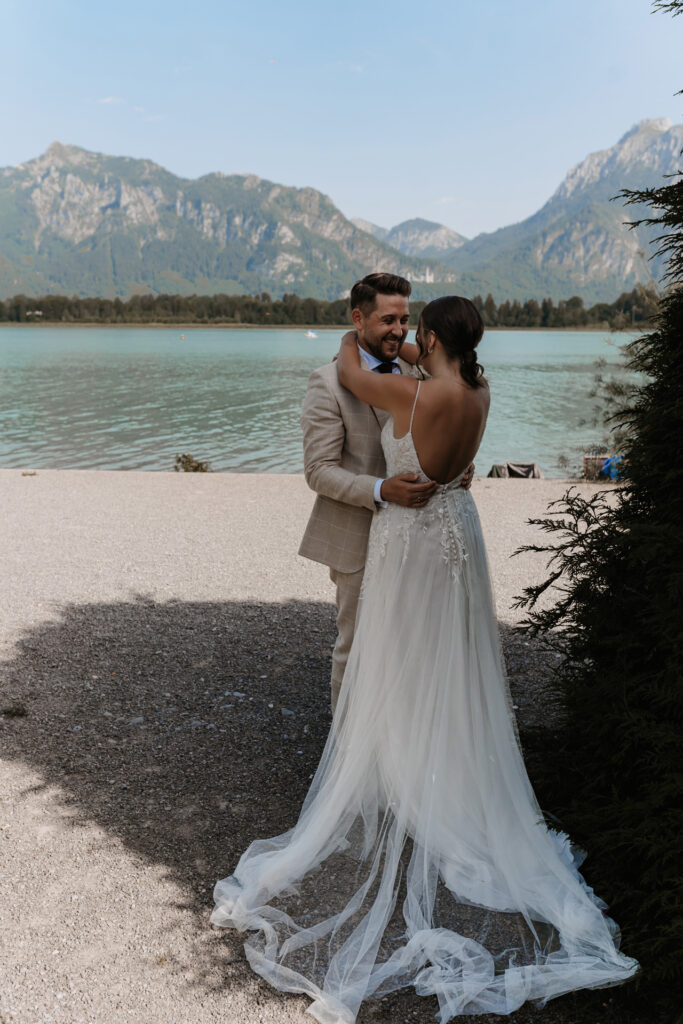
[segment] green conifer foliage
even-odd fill
[[[589,882],[607,902],[622,931],[624,952],[639,959],[642,969],[636,983],[614,992],[623,1019],[678,1020],[680,1015],[683,936],[683,564],[683,390],[683,178],[679,172],[660,187],[622,194],[628,203],[650,203],[653,216],[646,221],[662,229],[655,244],[668,255],[668,284],[650,333],[629,346],[630,367],[648,376],[617,421],[627,432],[623,445],[626,479],[617,492],[601,492],[586,498],[571,490],[536,524],[552,535],[549,543],[532,549],[549,553],[551,574],[540,586],[528,588],[518,604],[528,607],[527,629],[543,635],[566,654],[558,676],[567,716],[559,732],[540,734],[530,743],[529,764],[543,806],[559,816],[564,829],[590,852],[584,869]],[[683,0],[654,6],[678,14],[683,12]],[[560,587],[560,597],[551,608],[546,601]]]

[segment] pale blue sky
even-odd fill
[[[440,221],[468,236],[520,220],[540,208],[570,168],[590,152],[610,146],[639,119],[662,116],[683,122],[683,98],[672,95],[683,86],[683,19],[652,13],[648,0],[349,0],[337,4],[308,0],[212,0],[102,3],[94,0],[5,0],[2,18],[3,51],[0,72],[0,166],[13,165],[38,155],[55,139],[106,153],[150,158],[183,177],[196,177],[212,171],[248,172],[289,185],[309,185],[326,192],[347,216],[360,216],[387,227],[414,216]]]

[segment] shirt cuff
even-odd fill
[[[388,506],[388,502],[382,499],[381,494],[381,487],[384,481],[384,478],[379,478],[376,482],[374,488],[374,500],[378,507],[383,508]]]

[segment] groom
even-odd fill
[[[339,384],[335,362],[314,370],[309,379],[301,416],[304,439],[304,470],[307,484],[318,494],[298,554],[329,566],[331,578],[336,587],[337,624],[338,634],[332,655],[331,701],[334,712],[354,632],[356,613],[365,564],[367,544],[373,514],[388,502],[415,507],[416,498],[427,500],[437,488],[436,482],[420,482],[417,474],[403,474],[385,479],[386,468],[380,440],[381,429],[390,414],[364,403]],[[352,319],[357,335],[359,349],[368,372],[391,372],[419,376],[415,368],[398,357],[408,332],[410,283],[398,275],[378,273],[367,276],[353,286],[350,298]],[[471,471],[462,485],[470,487]]]

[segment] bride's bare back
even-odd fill
[[[482,387],[474,387],[455,377],[420,381],[419,396],[415,404],[415,386],[411,380],[412,399],[407,393],[393,410],[394,422],[394,436],[398,438],[408,433],[413,409],[412,436],[418,459],[426,476],[440,483],[448,483],[463,472],[472,462],[481,442],[489,412],[490,396],[488,385],[481,376]]]

